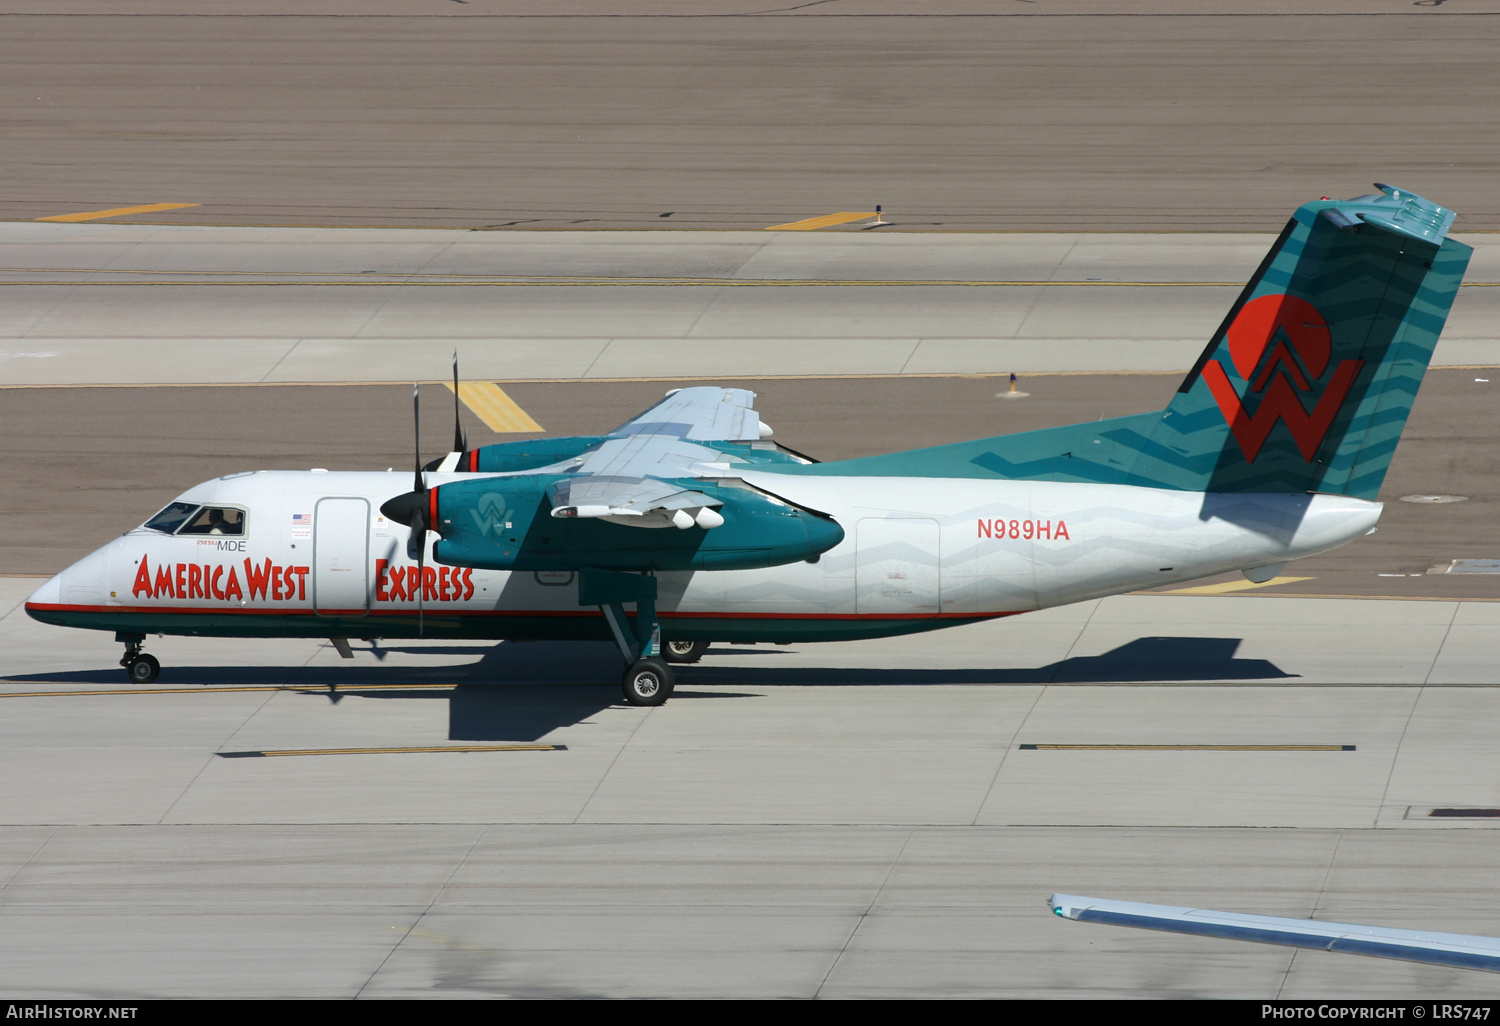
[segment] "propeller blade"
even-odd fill
[[[416,557],[418,572],[419,637],[423,636],[425,627],[425,592],[426,588],[425,571],[425,552],[427,537],[426,507],[425,503],[415,511],[412,528],[412,538],[416,543]]]
[[[453,378],[455,430],[453,452],[467,452],[467,438],[461,422],[460,411],[458,356],[456,348],[453,355]]]
[[[419,385],[414,382],[413,389],[413,407],[415,448],[414,491],[421,492],[425,491],[425,482],[423,477],[420,456],[421,449],[420,440]]]

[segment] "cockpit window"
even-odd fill
[[[244,512],[238,509],[226,507],[213,507],[209,506],[202,509],[176,532],[180,535],[240,536],[244,534]]]
[[[197,503],[174,502],[166,507],[146,522],[143,526],[147,529],[155,530],[168,534],[173,533],[200,508]]]

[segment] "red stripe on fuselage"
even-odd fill
[[[326,618],[330,616],[413,616],[418,608],[366,610],[360,609],[315,611],[309,608],[244,608],[168,606],[82,605],[27,602],[26,610],[66,612],[191,615],[252,615],[305,616],[311,618]],[[806,620],[845,621],[947,619],[961,620],[998,618],[1023,613],[1026,609],[1017,611],[925,614],[886,613],[874,614],[723,612],[684,612],[658,611],[659,619]],[[438,607],[427,609],[433,615],[448,617],[591,617],[601,615],[592,608],[573,610],[464,610]]]

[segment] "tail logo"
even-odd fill
[[[1320,391],[1316,383],[1328,369],[1331,356],[1331,337],[1327,323],[1319,311],[1308,301],[1284,294],[1262,296],[1245,304],[1226,331],[1230,360],[1239,379],[1245,383],[1244,396],[1259,395],[1254,411],[1247,411],[1238,387],[1220,361],[1209,361],[1202,373],[1248,463],[1254,462],[1278,419],[1285,422],[1304,460],[1311,463],[1363,366],[1362,360],[1342,360],[1308,411],[1299,393]]]

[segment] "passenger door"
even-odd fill
[[[370,511],[368,501],[362,498],[324,498],[316,504],[314,518],[313,593],[315,610],[322,615],[364,615],[368,612],[369,596],[368,568]]]

